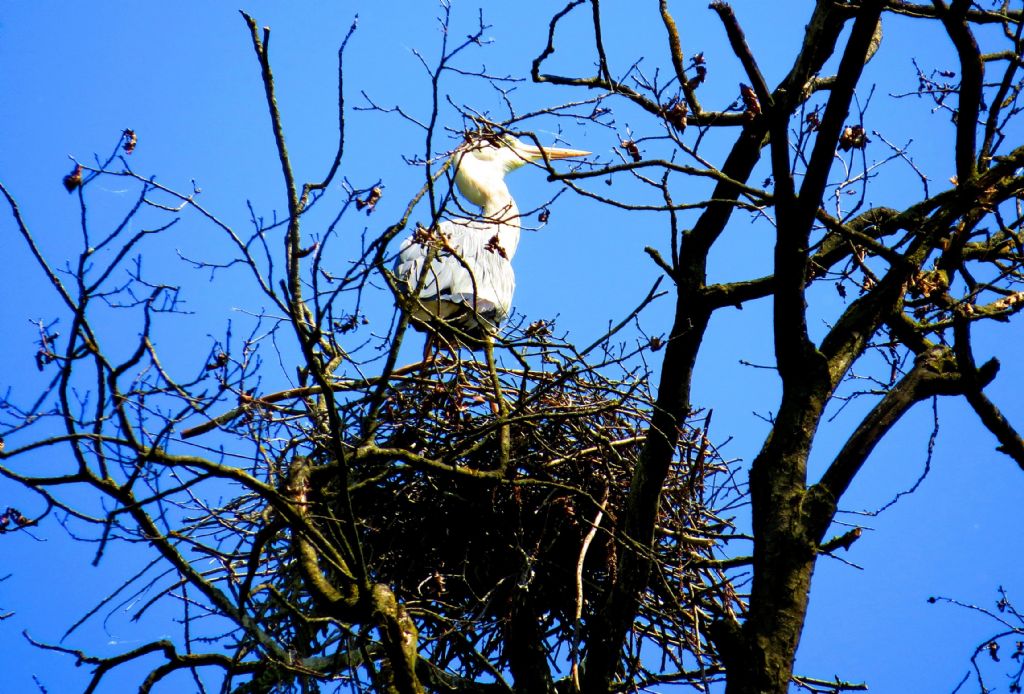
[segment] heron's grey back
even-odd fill
[[[480,321],[474,321],[474,313],[485,319],[491,326],[480,326],[491,331],[508,316],[515,287],[515,279],[511,264],[495,238],[496,225],[465,220],[441,223],[439,230],[446,238],[452,252],[443,249],[438,252],[428,270],[419,297],[427,311],[446,320],[464,307],[471,309],[462,320],[471,325]],[[409,237],[402,244],[395,268],[396,275],[412,291],[418,283],[429,253],[429,247],[415,237]]]

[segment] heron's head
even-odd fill
[[[487,133],[482,135],[473,134],[457,152],[457,166],[456,181],[462,194],[473,203],[482,206],[496,191],[504,188],[502,180],[506,174],[530,162],[571,158],[589,155],[588,151],[553,147],[540,148],[526,143],[512,136]]]

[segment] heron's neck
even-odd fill
[[[485,223],[492,224],[497,224],[497,231],[499,242],[510,260],[517,248],[520,236],[520,215],[519,210],[507,187],[503,184],[499,187],[495,186],[489,191],[489,195],[483,200],[482,213]]]
[[[519,210],[506,185],[494,186],[487,192],[482,204],[482,216],[488,221],[519,227]]]

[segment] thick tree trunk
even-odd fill
[[[785,694],[789,689],[795,657],[806,617],[809,591],[820,537],[834,514],[834,498],[818,489],[807,489],[807,460],[821,417],[835,384],[828,359],[815,347],[808,334],[805,290],[808,276],[810,236],[816,210],[827,183],[834,156],[835,145],[848,114],[849,106],[877,29],[883,3],[875,0],[863,3],[855,19],[820,126],[802,185],[797,193],[791,170],[788,136],[788,110],[769,114],[772,120],[771,141],[773,172],[776,184],[777,237],[775,250],[774,337],[777,365],[783,388],[782,400],[770,436],[751,466],[750,479],[754,541],[753,581],[747,618],[742,627],[728,626],[719,630],[728,677],[727,694]]]

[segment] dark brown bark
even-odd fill
[[[795,655],[803,629],[818,542],[811,519],[823,514],[821,495],[807,493],[806,463],[821,416],[833,388],[827,360],[808,339],[805,300],[809,238],[814,217],[827,182],[835,147],[880,16],[883,2],[865,2],[858,12],[834,84],[798,196],[792,190],[788,148],[783,140],[789,114],[771,114],[779,125],[773,128],[773,166],[777,189],[778,234],[776,243],[774,308],[776,357],[783,388],[782,401],[769,438],[752,464],[750,476],[754,539],[754,577],[748,617],[738,634],[733,632],[722,655],[728,672],[729,694],[786,693],[789,689]]]

